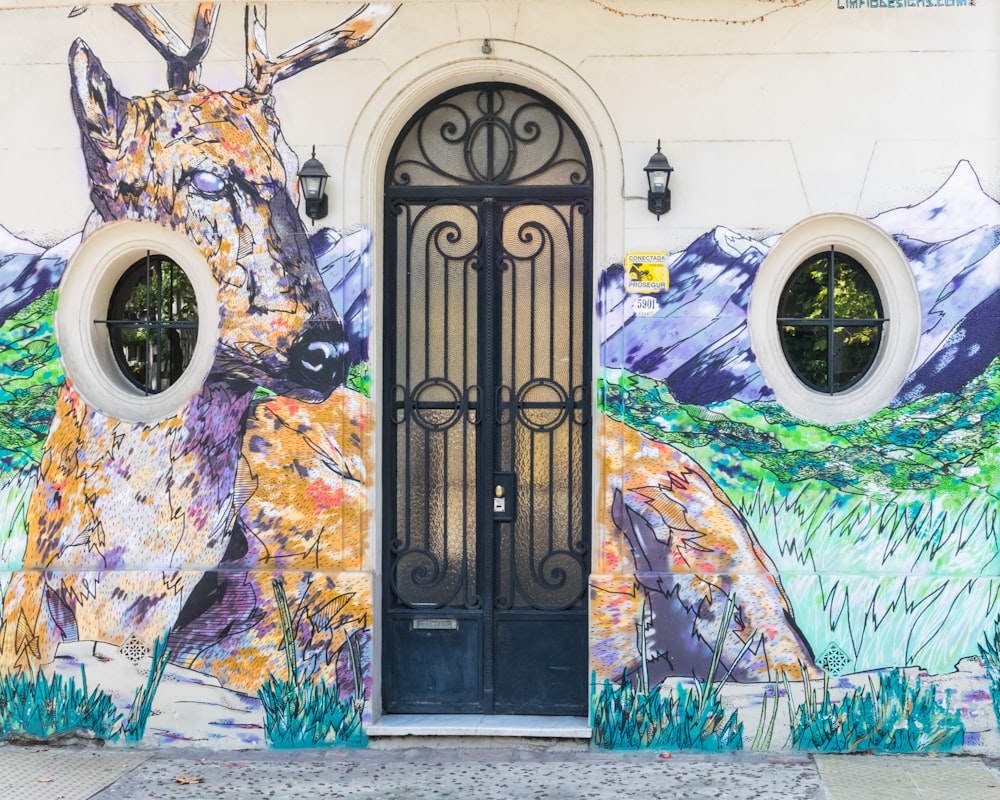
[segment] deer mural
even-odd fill
[[[183,40],[152,5],[114,7],[166,60],[169,90],[141,97],[124,98],[86,42],[76,39],[69,52],[73,109],[78,123],[95,212],[87,228],[122,219],[148,220],[184,234],[202,251],[219,286],[220,327],[215,362],[199,393],[173,416],[156,423],[132,423],[109,418],[83,401],[69,378],[60,391],[29,511],[28,547],[23,569],[13,577],[4,599],[3,660],[10,665],[26,666],[50,661],[60,640],[98,640],[120,644],[136,631],[147,644],[170,633],[171,660],[191,665],[206,648],[261,621],[244,577],[229,589],[220,567],[246,556],[247,543],[235,522],[246,493],[234,492],[247,416],[257,386],[297,401],[321,402],[343,383],[349,362],[347,337],[312,256],[293,193],[297,161],[282,136],[271,90],[277,82],[368,42],[397,9],[391,4],[368,4],[336,27],[271,59],[266,42],[266,8],[246,7],[247,70],[245,86],[233,91],[214,91],[199,84],[200,65],[211,45],[220,6],[200,3],[190,44]],[[261,683],[267,664],[232,665],[232,682],[245,689]]]

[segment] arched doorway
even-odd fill
[[[396,139],[386,171],[384,235],[385,335],[385,444],[383,706],[387,712],[585,714],[587,706],[587,591],[590,554],[592,219],[592,162],[581,133],[559,108],[531,90],[496,82],[463,87],[436,98],[414,116]]]

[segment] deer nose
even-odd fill
[[[334,337],[331,330],[321,329],[308,332],[301,337],[292,348],[289,355],[291,374],[305,386],[328,392],[344,382],[350,365],[349,343],[342,336]]]

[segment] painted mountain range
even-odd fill
[[[343,234],[329,228],[324,228],[309,237],[310,246],[335,307],[343,317],[351,344],[353,360],[357,362],[367,359],[367,340],[370,327],[367,305],[370,275],[369,258],[370,232],[363,227]],[[0,321],[7,320],[50,290],[57,288],[67,262],[80,243],[81,234],[76,234],[47,249],[16,236],[0,226]]]
[[[602,274],[598,312],[603,320],[602,363],[663,381],[678,402],[701,405],[733,399],[749,402],[774,400],[754,360],[747,328],[747,310],[751,286],[757,270],[778,237],[757,240],[720,226],[702,235],[671,261],[669,291],[655,299],[660,307],[654,317],[635,316],[631,298],[624,293],[622,266],[613,266]],[[915,205],[893,209],[875,216],[871,221],[893,236],[912,266],[922,305],[922,333],[914,366],[893,405],[899,405],[929,394],[958,391],[1000,354],[1000,338],[995,321],[1000,314],[1000,203],[985,193],[971,163],[962,160],[939,190]],[[679,322],[665,331],[664,318]]]
[[[602,363],[607,368],[621,367],[665,382],[678,402],[702,405],[728,400],[767,401],[774,399],[755,362],[747,329],[747,310],[752,280],[778,235],[758,240],[721,226],[700,236],[671,261],[669,291],[655,299],[660,308],[654,317],[636,317],[624,289],[622,266],[613,266],[602,273],[598,309],[603,321]],[[898,405],[928,394],[957,391],[1000,354],[1000,327],[984,322],[1000,317],[1000,203],[985,193],[971,164],[962,160],[942,187],[919,203],[883,212],[871,220],[894,237],[912,265],[923,308],[923,332],[913,368],[896,401]],[[367,359],[366,345],[371,324],[368,307],[370,231],[363,228],[344,234],[325,228],[310,236],[310,243],[336,308],[342,313],[352,345],[353,361]],[[67,260],[79,243],[79,233],[47,249],[12,235],[0,225],[0,321],[9,318],[58,285]],[[664,317],[679,321],[665,332]]]

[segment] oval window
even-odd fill
[[[870,275],[856,259],[832,249],[827,252],[816,254],[798,266],[782,290],[778,305],[777,322],[782,349],[795,375],[810,389],[832,395],[849,389],[866,375],[878,355],[885,320],[881,299]]]
[[[187,236],[149,221],[122,220],[106,223],[87,233],[63,273],[54,318],[55,332],[67,378],[86,403],[111,418],[131,422],[157,421],[177,413],[203,386],[214,363],[219,339],[220,309],[218,301],[218,286],[203,253]]]
[[[757,271],[751,291],[748,315],[748,326],[754,357],[776,400],[792,414],[817,423],[832,424],[859,419],[886,407],[894,399],[914,363],[921,327],[920,299],[911,265],[892,237],[866,219],[832,212],[801,221],[780,236]]]
[[[147,252],[146,256],[132,264],[117,282],[111,295],[106,323],[115,359],[123,375],[146,394],[158,394],[176,383],[190,364],[197,340],[198,327],[197,306],[194,287],[183,269],[167,256]]]

